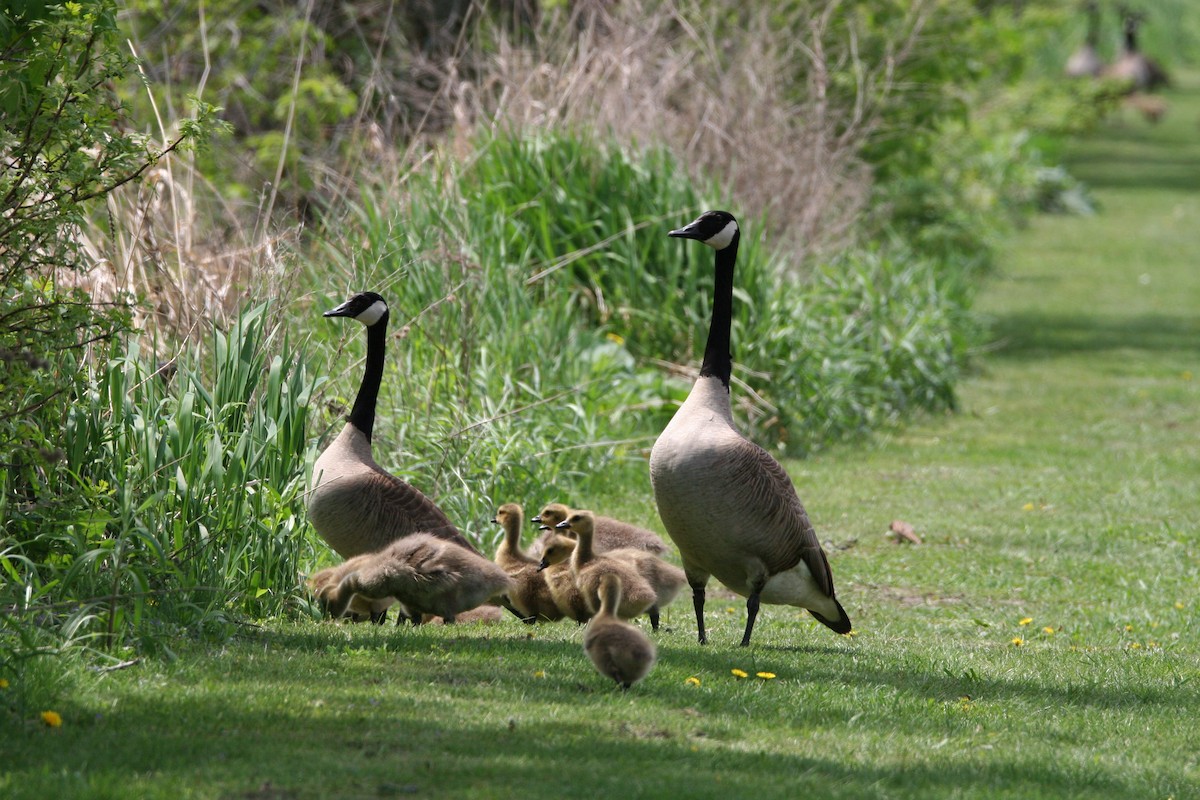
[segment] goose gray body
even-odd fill
[[[701,373],[690,393],[654,445],[650,459],[650,475],[657,506],[666,531],[679,549],[688,583],[692,588],[700,643],[707,641],[703,619],[705,588],[710,576],[748,599],[746,628],[742,643],[748,646],[760,602],[802,607],[835,632],[848,633],[852,624],[836,597],[829,563],[789,476],[770,454],[744,437],[733,424],[729,390],[732,361],[729,348],[734,263],[739,235],[736,221],[727,212],[708,212],[690,225],[671,235],[700,240],[718,251],[713,317]]]
[[[352,317],[365,325],[367,337],[367,357],[362,381],[347,423],[339,434],[320,455],[314,465],[307,506],[310,522],[326,542],[344,558],[381,550],[393,541],[417,532],[424,532],[446,539],[470,550],[475,550],[433,501],[416,488],[389,473],[377,464],[372,455],[372,436],[376,405],[384,367],[388,307],[383,298],[375,293],[365,292],[357,294],[324,316]]]

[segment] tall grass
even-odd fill
[[[114,649],[129,645],[153,649],[166,632],[193,629],[224,620],[273,615],[287,610],[297,587],[300,564],[313,560],[301,508],[308,446],[308,404],[316,383],[287,339],[269,329],[265,305],[245,310],[228,332],[212,331],[205,356],[182,355],[175,370],[159,367],[135,340],[99,366],[82,365],[81,391],[65,421],[61,463],[38,490],[41,500],[24,509],[8,509],[1,560],[0,604],[8,610],[0,640],[0,657],[10,669],[40,646],[68,641]]]

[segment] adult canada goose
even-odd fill
[[[1170,83],[1166,72],[1159,64],[1142,53],[1137,42],[1137,34],[1144,17],[1138,13],[1123,9],[1124,19],[1124,41],[1121,55],[1101,74],[1105,77],[1122,82],[1128,92],[1152,91],[1166,86]]]
[[[379,552],[360,555],[346,561],[340,571],[342,577],[336,585],[327,587],[323,598],[331,615],[336,618],[342,616],[355,594],[371,601],[393,597],[414,614],[428,614],[443,617],[448,624],[454,622],[456,615],[506,595],[512,588],[511,579],[500,566],[453,542],[425,533],[415,533],[398,540]]]
[[[620,577],[623,589],[617,611],[618,616],[629,619],[647,611],[655,604],[656,596],[654,589],[631,562],[612,557],[612,551],[602,554],[595,553],[593,545],[594,515],[589,511],[573,511],[571,517],[555,526],[560,531],[569,528],[576,536],[576,545],[570,561],[571,572],[586,604],[594,616],[599,607],[599,581],[606,574],[614,574]]]
[[[471,551],[475,549],[461,534],[436,504],[417,489],[382,469],[372,457],[372,436],[376,407],[385,361],[386,331],[389,313],[385,300],[374,292],[361,292],[323,315],[327,317],[351,317],[366,327],[367,345],[366,364],[361,384],[347,422],[338,436],[321,454],[314,465],[308,513],[313,526],[332,548],[345,558],[378,551],[398,539],[420,531],[451,541]]]
[[[1098,53],[1100,14],[1098,4],[1093,0],[1089,0],[1083,4],[1083,9],[1087,19],[1087,29],[1085,41],[1068,59],[1065,69],[1066,74],[1070,77],[1094,77],[1099,75],[1104,68],[1104,64]]]
[[[588,621],[593,615],[592,610],[586,602],[571,570],[571,561],[577,542],[569,537],[555,534],[546,542],[538,569],[543,576],[556,605],[563,616],[580,623]]]
[[[650,474],[658,510],[667,532],[678,548],[693,597],[700,644],[707,641],[703,616],[706,584],[711,576],[747,599],[747,619],[742,645],[748,646],[761,602],[800,606],[837,633],[850,632],[851,622],[836,598],[830,565],[787,473],[770,454],[742,436],[733,423],[730,399],[731,358],[730,344],[735,261],[740,237],[738,222],[726,211],[708,211],[683,228],[669,232],[672,237],[693,239],[715,249],[715,275],[712,316],[701,370],[692,390],[651,449]]]
[[[593,546],[597,552],[601,553],[621,548],[635,548],[659,555],[665,555],[669,549],[665,542],[654,532],[626,522],[602,515],[595,515]],[[552,532],[538,539],[538,544],[544,545],[544,541],[550,537],[557,525],[571,516],[572,510],[563,503],[552,503],[545,506],[538,516],[534,517],[532,521],[540,524]]]
[[[658,630],[660,621],[660,609],[669,604],[678,594],[687,581],[683,570],[667,562],[652,552],[632,547],[626,547],[605,551],[602,556],[632,567],[654,592],[655,601],[646,611],[653,630]],[[590,512],[572,512],[568,522],[558,523],[576,534],[576,538],[592,537],[597,518]]]
[[[514,586],[508,601],[527,623],[539,621],[558,621],[564,617],[553,596],[545,576],[539,569],[540,560],[528,555],[522,548],[520,542],[523,519],[523,508],[517,503],[506,503],[499,507],[492,522],[501,526],[505,534],[492,559],[507,572],[513,581]]]
[[[584,651],[600,673],[614,680],[625,690],[649,674],[656,661],[656,647],[653,641],[636,627],[620,619],[616,612],[622,600],[622,586],[620,578],[614,574],[606,574],[601,579],[598,587],[600,603],[599,610],[589,623],[584,633],[583,644]]]

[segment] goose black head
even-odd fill
[[[335,308],[324,313],[323,317],[349,317],[357,320],[369,327],[386,318],[388,314],[388,305],[382,296],[373,292],[359,292]]]
[[[724,211],[715,210],[706,212],[685,227],[670,232],[669,237],[694,239],[716,250],[722,250],[734,243],[739,238],[739,226],[733,215]]]

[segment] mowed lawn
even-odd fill
[[[830,555],[840,596],[856,626],[855,637],[836,636],[793,608],[764,607],[751,649],[739,648],[745,601],[710,591],[710,646],[700,647],[686,596],[667,610],[658,666],[646,681],[624,694],[593,671],[574,625],[383,628],[303,621],[248,628],[230,643],[180,642],[174,651],[103,675],[78,667],[39,670],[64,724],[50,729],[29,708],[25,724],[0,731],[0,796],[13,798],[138,797],[189,798],[457,797],[500,798],[1178,798],[1200,797],[1200,233],[1200,91],[1193,75],[1159,127],[1129,115],[1070,148],[1070,165],[1093,189],[1102,211],[1094,217],[1041,217],[1012,241],[979,304],[993,325],[994,342],[962,387],[959,413],[918,422],[869,446],[845,447],[789,466]],[[648,524],[657,525],[647,483],[612,490]],[[923,544],[896,544],[885,535],[894,519],[911,524]]]

